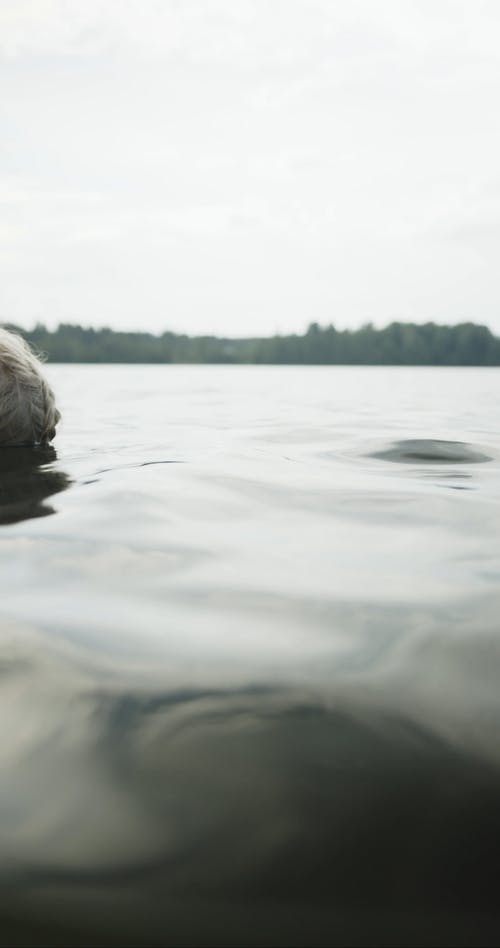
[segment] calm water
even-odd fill
[[[493,369],[52,366],[48,368],[65,417],[52,454],[5,448],[0,460],[1,668],[0,943],[11,945],[476,945],[500,943],[500,371]]]

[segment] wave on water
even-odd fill
[[[494,460],[491,456],[464,442],[432,439],[405,439],[394,442],[390,447],[378,451],[370,452],[367,456],[387,461],[406,464],[417,463],[444,463],[459,464],[484,463]]]

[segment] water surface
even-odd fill
[[[53,453],[5,450],[0,463],[2,793],[0,799],[0,900],[2,944],[227,945],[495,945],[500,939],[500,908],[496,885],[500,868],[500,584],[500,372],[494,369],[160,366],[49,366],[64,417]]]

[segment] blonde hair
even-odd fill
[[[56,426],[60,418],[60,414],[55,405],[54,395],[41,370],[41,362],[22,338],[12,331],[0,328],[0,445],[45,445],[54,438]]]

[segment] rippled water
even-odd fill
[[[4,449],[0,458],[1,654],[0,943],[11,945],[333,945],[497,945],[500,939],[499,873],[500,869],[500,371],[492,369],[126,366],[50,366],[49,371],[65,417],[53,452]]]

